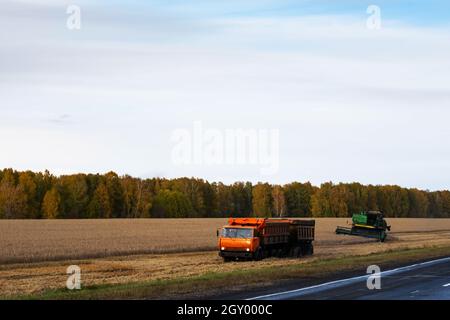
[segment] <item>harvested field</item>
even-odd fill
[[[415,233],[406,232],[397,234],[395,239],[385,243],[379,243],[372,241],[361,243],[357,241],[344,241],[339,244],[328,244],[316,245],[315,256],[301,259],[282,259],[272,258],[257,262],[243,262],[223,263],[216,253],[211,251],[203,252],[138,255],[74,261],[45,262],[25,264],[9,264],[0,266],[0,296],[38,293],[50,289],[64,288],[67,280],[66,268],[73,263],[81,267],[82,273],[82,286],[88,286],[104,284],[120,284],[156,280],[165,280],[185,278],[206,274],[212,272],[222,272],[246,269],[247,270],[256,269],[264,267],[295,265],[313,260],[338,257],[365,255],[373,253],[391,251],[408,248],[417,248],[443,246],[450,247],[450,231],[435,231],[437,232]]]
[[[226,223],[226,219],[134,219],[114,220],[0,220],[0,264],[95,258],[141,254],[153,254],[215,250],[216,240],[215,230]],[[391,239],[397,239],[399,234],[414,232],[432,232],[450,230],[450,219],[388,219],[393,228]],[[337,225],[345,225],[349,219],[340,219],[317,219],[316,246],[372,242],[372,240],[334,235],[334,231]]]
[[[197,251],[202,251],[214,248],[216,241],[216,229],[225,223],[226,219],[125,219],[121,220],[107,219],[99,220],[0,220],[0,263],[16,263],[60,260],[104,257],[122,255]]]
[[[64,288],[67,279],[66,268],[73,263],[81,266],[83,287],[98,284],[113,284],[181,278],[205,274],[211,272],[259,268],[266,266],[279,266],[299,263],[298,259],[268,259],[261,262],[223,263],[216,252],[204,250],[215,248],[215,229],[224,223],[224,219],[201,219],[197,220],[132,220],[14,221],[0,221],[1,251],[1,259],[9,263],[0,265],[0,296],[41,292],[48,289]],[[387,243],[379,243],[373,240],[334,235],[334,230],[337,224],[345,224],[348,219],[318,219],[317,239],[314,256],[300,261],[355,255],[364,255],[407,248],[418,248],[436,246],[450,246],[450,220],[408,219],[388,219],[394,228]],[[137,254],[142,253],[161,252],[150,254]],[[103,257],[96,259],[88,259],[92,257]],[[50,262],[44,260],[62,260]],[[172,253],[178,251],[183,253]]]

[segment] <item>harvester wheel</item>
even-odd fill
[[[387,237],[386,232],[382,231],[380,235],[380,242],[384,242],[386,238]]]
[[[223,261],[226,263],[231,262],[233,259],[229,257],[223,257]]]

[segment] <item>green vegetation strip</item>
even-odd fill
[[[368,266],[374,264],[386,267],[414,262],[420,260],[432,259],[450,255],[450,247],[428,247],[422,248],[394,250],[362,256],[347,256],[339,258],[305,261],[293,265],[279,266],[266,266],[256,269],[245,270],[245,263],[242,264],[243,269],[225,272],[211,272],[198,276],[186,278],[179,278],[168,280],[157,280],[114,285],[102,285],[85,287],[80,290],[71,291],[66,289],[49,290],[38,294],[7,297],[1,297],[1,299],[41,299],[45,300],[60,299],[80,299],[84,300],[97,299],[163,299],[181,297],[206,297],[210,294],[224,293],[232,287],[239,286],[247,290],[265,283],[270,284],[280,280],[299,279],[318,279],[348,272],[364,270]]]

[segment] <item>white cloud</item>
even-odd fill
[[[394,183],[425,188],[444,188],[449,178],[450,142],[446,121],[450,116],[450,87],[448,30],[443,28],[418,28],[387,21],[380,32],[366,29],[364,20],[348,16],[328,16],[277,18],[220,19],[196,21],[181,19],[174,25],[175,19],[145,19],[146,13],[139,15],[139,23],[131,22],[137,15],[127,12],[116,21],[116,13],[87,6],[82,30],[77,33],[65,30],[65,14],[57,9],[38,11],[38,15],[23,19],[16,15],[0,16],[3,26],[16,26],[0,34],[0,130],[0,150],[9,150],[0,157],[0,167],[41,170],[47,168],[58,173],[82,171],[115,171],[137,175],[163,174],[168,176],[195,175],[214,180],[268,180],[259,175],[259,168],[223,167],[178,167],[171,164],[170,133],[177,128],[190,128],[197,119],[209,128],[278,128],[281,136],[280,172],[272,181],[309,180],[318,183],[328,180],[373,183]]]

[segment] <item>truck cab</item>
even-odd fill
[[[229,257],[240,258],[253,258],[256,251],[259,247],[260,243],[256,228],[252,226],[239,226],[234,225],[230,226],[226,226],[220,229],[219,236],[219,241],[220,255],[225,258]]]

